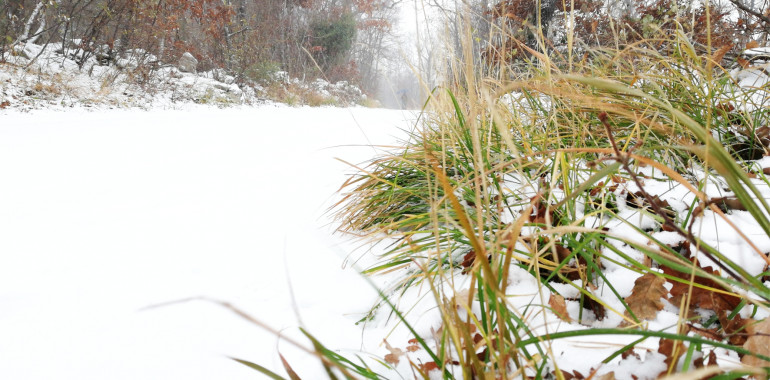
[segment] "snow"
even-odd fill
[[[378,153],[366,143],[392,143],[402,128],[408,128],[415,115],[398,111],[270,106],[221,109],[188,106],[177,111],[143,111],[133,110],[0,112],[0,247],[0,379],[212,379],[253,379],[262,376],[226,357],[233,356],[255,362],[283,374],[277,352],[283,353],[299,374],[311,377],[323,369],[285,342],[249,323],[223,307],[204,301],[191,301],[154,308],[148,306],[197,296],[227,301],[289,337],[307,344],[296,328],[302,324],[323,342],[346,353],[353,351],[377,352],[385,333],[375,326],[364,330],[354,324],[377,298],[369,283],[342,262],[356,247],[343,236],[333,235],[326,209],[336,200],[335,192],[351,170],[334,156],[359,164]]]

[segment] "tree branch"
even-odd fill
[[[741,0],[728,0],[738,8],[759,19],[769,26],[770,26],[770,17],[769,17],[750,7],[744,4],[743,4]]]

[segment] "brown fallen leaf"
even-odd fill
[[[740,200],[734,197],[719,197],[717,198],[713,198],[709,201],[716,205],[724,212],[732,210],[739,210],[746,211],[747,209]]]
[[[418,365],[418,368],[422,374],[427,376],[430,371],[434,370],[438,370],[441,368],[435,362],[431,361],[432,362],[427,362],[423,364]]]
[[[728,44],[724,46],[723,46],[715,52],[712,56],[712,61],[718,63],[723,59],[726,53],[730,51],[731,48],[733,48],[733,44]]]
[[[415,338],[413,338],[408,341],[408,345],[406,349],[409,352],[414,352],[420,350],[421,348],[419,344],[419,341]]]
[[[384,358],[387,363],[394,365],[398,365],[400,361],[400,357],[404,355],[404,353],[401,349],[397,348],[393,348],[388,342],[384,340],[383,342],[390,353],[384,356]]]
[[[551,294],[549,301],[549,305],[554,313],[562,320],[569,323],[572,321],[566,308],[566,302],[563,296],[556,294]]]
[[[593,312],[597,320],[603,320],[606,316],[606,311],[605,307],[601,303],[586,295],[582,295],[582,300],[584,308]]]
[[[692,292],[690,299],[690,307],[698,307],[711,310],[718,312],[721,310],[732,311],[740,303],[741,299],[735,295],[712,291],[703,287],[720,290],[728,292],[730,290],[710,279],[696,276],[693,279],[695,283],[704,287],[694,286],[691,288]],[[689,283],[691,276],[688,274],[680,272],[662,265],[662,269],[665,274],[684,280],[683,282],[668,280],[672,285],[670,292],[671,296],[670,302],[675,305],[680,305],[682,298],[686,297],[690,289]],[[719,273],[711,267],[700,268],[709,274],[719,275]]]
[[[745,343],[744,342],[743,348],[754,353],[766,356],[770,356],[770,319],[766,319],[758,323],[747,328],[750,335]],[[745,355],[741,360],[742,363],[748,366],[761,367],[766,367],[770,366],[770,362],[763,360],[751,355]]]
[[[675,373],[667,376],[661,377],[657,380],[680,380],[709,379],[714,377],[714,375],[720,374],[725,372],[725,369],[718,366],[710,366],[706,367],[703,367],[693,370],[686,372]]]
[[[750,318],[744,319],[739,315],[735,315],[732,319],[728,319],[728,312],[724,310],[717,312],[717,315],[725,335],[726,335],[730,344],[737,346],[741,346],[746,343],[748,328],[757,322]]]
[[[584,375],[576,370],[571,371],[573,372],[568,372],[560,369],[562,376],[560,376],[566,380],[585,380],[586,378]]]
[[[668,291],[664,286],[666,280],[663,278],[651,273],[647,273],[636,280],[631,293],[632,294],[625,298],[625,302],[636,317],[642,320],[650,320],[655,319],[659,311],[663,309],[664,306],[661,299],[667,296]],[[625,314],[629,317],[632,315],[626,310]]]
[[[658,353],[662,354],[667,358],[663,361],[666,365],[666,369],[658,376],[663,376],[667,374],[671,368],[675,366],[681,356],[688,350],[681,341],[669,339],[661,338],[659,344]]]

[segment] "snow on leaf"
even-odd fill
[[[564,297],[558,294],[551,294],[549,301],[549,305],[554,313],[558,317],[562,320],[569,323],[572,321],[566,308],[566,303]]]
[[[754,353],[766,356],[770,356],[770,319],[766,319],[756,324],[749,327],[750,335],[743,347],[744,348]],[[762,367],[766,367],[770,366],[770,362],[763,360],[751,355],[746,355],[741,359],[742,363],[748,366]]]
[[[648,273],[636,279],[630,296],[626,297],[625,301],[633,315],[642,320],[650,320],[655,319],[659,311],[663,309],[664,305],[660,300],[667,295],[668,291],[664,286],[665,279],[652,273]],[[625,314],[630,317],[628,309]]]

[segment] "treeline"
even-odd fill
[[[332,81],[347,80],[363,84],[376,83],[377,68],[396,13],[395,6],[399,1],[385,0],[274,0],[268,1],[218,0],[7,0],[0,3],[0,53],[10,52],[14,46],[27,42],[42,44],[63,42],[63,48],[74,50],[82,63],[92,55],[100,55],[102,59],[140,53],[154,58],[154,63],[175,62],[184,52],[191,52],[199,61],[199,70],[223,68],[245,80],[263,80],[279,70],[288,72],[290,76],[304,78],[323,77]]]
[[[564,2],[559,0],[501,0],[483,11],[489,21],[504,30],[509,38],[499,40],[489,45],[484,53],[492,60],[508,60],[517,58],[516,54],[526,55],[527,48],[539,51],[550,49],[554,51],[562,50],[569,44],[580,47],[593,46],[617,47],[658,38],[662,35],[671,35],[677,31],[685,33],[690,41],[700,48],[720,48],[741,49],[751,41],[763,45],[767,42],[769,5],[766,0],[752,0],[744,4],[742,0],[704,1],[682,0],[577,0]]]
[[[770,33],[770,0],[573,0],[471,0],[437,0],[430,3],[442,17],[445,31],[433,44],[422,44],[419,65],[421,73],[436,73],[428,85],[435,85],[450,78],[469,74],[465,64],[472,59],[475,72],[505,78],[516,76],[518,72],[527,72],[526,68],[544,52],[553,63],[586,64],[592,57],[583,55],[595,48],[619,49],[641,43],[662,53],[671,53],[669,43],[673,33],[683,33],[699,52],[711,54],[720,51],[719,59],[735,60],[746,47],[767,46]],[[434,49],[450,52],[437,54]],[[462,82],[462,77],[453,80]]]

